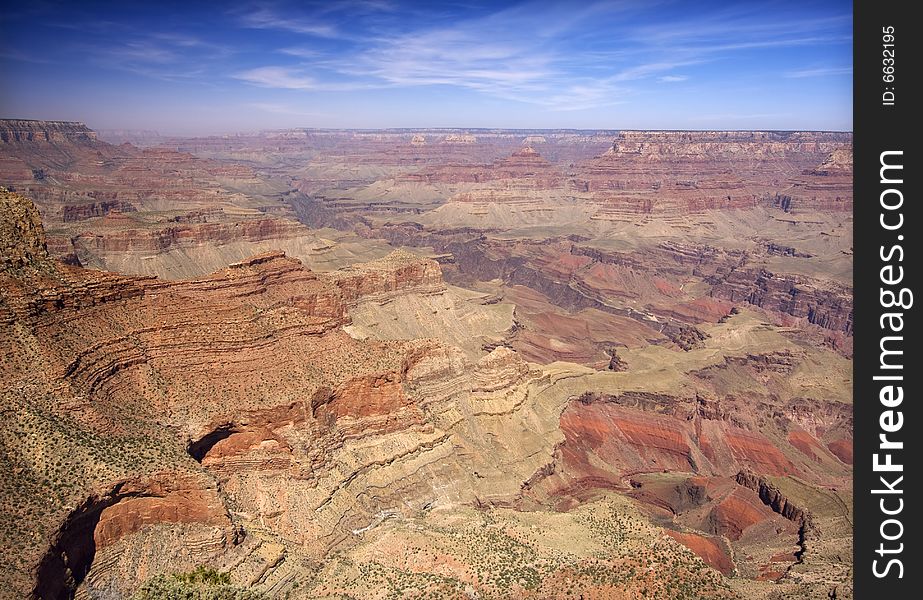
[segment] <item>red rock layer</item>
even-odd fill
[[[294,221],[270,218],[247,219],[231,223],[225,222],[178,225],[154,229],[150,228],[142,229],[137,228],[138,224],[130,220],[112,221],[111,216],[109,220],[102,222],[95,228],[102,233],[90,232],[80,234],[70,239],[73,245],[94,253],[115,253],[132,252],[153,253],[162,252],[175,248],[191,247],[209,244],[219,245],[237,241],[258,241],[287,238],[308,233],[307,228]]]
[[[561,427],[565,440],[562,450],[567,471],[575,474],[582,473],[600,477],[599,468],[592,465],[605,465],[603,472],[609,474],[605,477],[618,481],[623,474],[644,471],[659,470],[688,471],[692,469],[693,454],[684,425],[672,417],[623,408],[610,403],[597,403],[587,404],[573,401],[561,416]]]
[[[739,540],[749,527],[773,517],[773,512],[765,506],[753,492],[744,488],[738,488],[718,503],[712,510],[709,516],[709,522],[713,533],[726,537],[732,540]]]
[[[709,537],[692,533],[681,532],[667,529],[665,533],[691,550],[707,564],[725,575],[731,575],[735,569],[733,563],[719,540]]]
[[[101,549],[150,525],[169,523],[198,523],[231,529],[231,524],[226,511],[214,488],[197,488],[193,483],[181,480],[175,481],[130,482],[120,487],[119,493],[122,499],[101,511],[93,536],[97,549]]]
[[[817,439],[812,436],[807,432],[803,431],[791,431],[788,435],[788,441],[795,447],[813,460],[820,460],[816,452],[822,448]]]
[[[680,215],[712,209],[734,209],[754,207],[763,202],[766,195],[791,186],[790,178],[819,163],[830,153],[847,147],[851,140],[849,134],[758,132],[635,132],[621,132],[609,152],[580,166],[569,184],[576,193],[590,193],[599,207],[596,217],[605,218],[655,213]],[[810,204],[816,208],[847,210],[851,205],[851,196],[841,202],[829,204],[814,201]],[[779,171],[779,163],[786,165]]]
[[[768,428],[764,434],[765,419],[780,410],[771,406],[750,407],[751,414],[731,401],[708,400],[704,398],[687,399],[645,392],[627,392],[617,396],[586,394],[568,404],[559,420],[564,440],[560,445],[558,457],[549,472],[540,474],[528,486],[528,496],[570,499],[592,495],[592,490],[626,486],[626,479],[644,473],[689,472],[708,477],[730,477],[742,469],[749,469],[766,476],[792,475],[818,481],[825,480],[833,459],[815,439],[811,447],[815,454],[795,463],[789,457],[805,456],[799,447],[807,434],[796,428]],[[706,478],[696,485],[692,479],[682,488],[658,488],[647,484],[631,493],[646,503],[673,514],[685,510],[687,502],[718,494]],[[760,507],[758,501],[740,504],[736,495],[724,507],[731,518],[719,511],[716,517],[722,529],[743,531],[758,520],[746,506]],[[831,422],[844,423],[842,416],[831,418]],[[744,421],[752,421],[750,430],[743,428]]]
[[[758,472],[773,475],[793,474],[795,470],[794,466],[775,445],[759,433],[737,429],[731,429],[725,433],[725,440],[735,458],[741,463],[753,465]]]
[[[349,417],[360,418],[365,417],[389,415],[410,404],[410,400],[404,394],[401,376],[395,372],[383,375],[375,375],[351,380],[344,384],[324,406],[336,418]],[[318,415],[321,419],[324,413],[319,411]]]
[[[843,463],[853,465],[853,444],[851,440],[834,440],[827,445],[828,449],[842,461]]]

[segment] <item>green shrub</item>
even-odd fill
[[[264,595],[232,585],[229,574],[220,572],[209,567],[199,566],[193,572],[168,575],[158,575],[145,582],[131,600],[266,600]]]

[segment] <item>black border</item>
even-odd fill
[[[888,332],[880,328],[879,316],[885,311],[879,301],[881,259],[879,249],[902,243],[905,253],[903,263],[905,278],[901,285],[917,291],[923,264],[920,260],[920,211],[914,209],[918,203],[918,153],[913,145],[923,143],[913,119],[921,119],[919,99],[914,90],[919,69],[921,23],[911,17],[911,2],[857,0],[854,5],[854,244],[854,592],[857,599],[880,598],[884,600],[923,597],[923,572],[919,549],[923,543],[918,526],[918,511],[923,510],[918,491],[921,487],[919,463],[923,460],[918,440],[923,432],[920,408],[920,362],[916,346],[923,343],[919,335],[916,303],[923,302],[923,296],[914,298],[914,306],[904,312],[903,348],[904,401],[900,407],[905,420],[902,430],[890,438],[904,441],[904,451],[893,452],[894,462],[904,464],[902,488],[904,503],[902,514],[904,550],[899,557],[904,567],[903,579],[894,576],[878,578],[872,573],[872,560],[882,558],[875,553],[882,541],[878,530],[884,517],[878,504],[881,497],[870,492],[880,486],[879,475],[872,470],[873,453],[878,452],[879,418],[884,408],[878,400],[882,383],[872,379],[879,371],[879,341]],[[888,186],[879,183],[880,153],[889,150],[903,150],[904,225],[901,231],[888,232],[880,226],[879,196]],[[895,28],[895,82],[883,82],[882,27]],[[886,86],[895,88],[895,105],[884,106],[881,99]],[[905,236],[901,243],[895,239],[899,232]]]

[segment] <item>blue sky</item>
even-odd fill
[[[481,2],[474,0],[441,3],[382,0],[303,2],[260,0],[249,2],[53,2],[37,0],[18,4],[5,0],[0,20],[0,117],[82,120],[95,129],[151,129],[170,134],[204,134],[290,127],[445,127],[731,129],[852,129],[852,2],[824,0],[750,2],[657,0]]]

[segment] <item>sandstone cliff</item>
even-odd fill
[[[97,140],[97,135],[84,124],[79,122],[0,119],[0,142],[7,144],[13,144],[17,142],[91,142]]]

